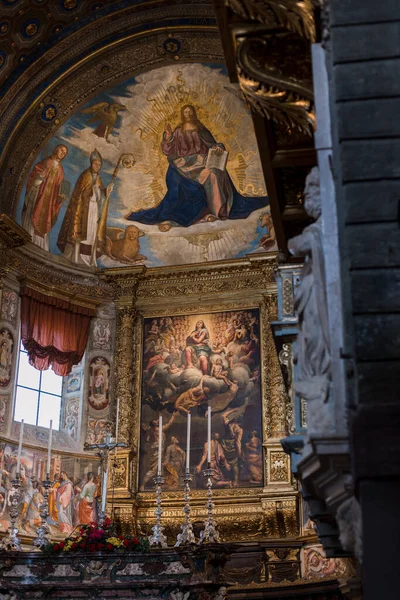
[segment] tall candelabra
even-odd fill
[[[102,462],[103,473],[102,492],[102,500],[101,509],[98,516],[98,526],[103,527],[106,514],[106,507],[107,487],[109,467],[109,456],[111,451],[117,448],[125,448],[129,445],[124,442],[118,442],[111,437],[111,427],[112,423],[109,421],[106,425],[106,435],[104,443],[89,444],[85,443],[84,448],[86,450],[98,450],[97,454],[100,458]]]
[[[196,544],[195,536],[193,531],[193,527],[190,516],[191,511],[190,504],[190,484],[193,479],[193,475],[192,475],[186,470],[184,478],[185,489],[184,494],[184,498],[185,504],[183,510],[185,517],[184,523],[181,526],[182,531],[178,534],[177,539],[175,546],[185,545],[190,544]]]
[[[42,481],[42,485],[45,490],[43,496],[44,500],[42,506],[40,515],[41,517],[41,524],[37,530],[37,535],[33,542],[33,545],[39,548],[43,548],[49,544],[49,541],[47,537],[50,532],[48,524],[47,519],[49,515],[48,510],[48,502],[49,490],[52,486],[54,482],[50,480],[48,473],[46,480]]]
[[[20,479],[20,475],[17,471],[15,478],[12,482],[12,486],[14,491],[11,497],[10,526],[8,529],[8,535],[3,538],[0,543],[0,550],[15,551],[22,551],[20,540],[18,537],[18,530],[16,527],[16,521],[18,517],[18,507],[20,500],[20,490],[21,484]]]
[[[164,480],[160,473],[154,479],[156,486],[156,508],[154,512],[156,519],[156,524],[152,528],[153,534],[148,537],[150,546],[156,546],[167,547],[167,539],[163,532],[163,528],[164,529],[161,525],[161,518],[163,511],[161,505],[161,499],[162,485],[164,482]]]
[[[215,523],[213,516],[212,488],[212,482],[211,478],[213,471],[210,467],[210,463],[208,463],[208,468],[205,470],[203,472],[204,477],[207,478],[207,501],[206,505],[207,511],[207,517],[205,521],[205,528],[200,533],[199,544],[206,543],[213,543],[220,542],[220,536]]]

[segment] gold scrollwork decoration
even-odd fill
[[[313,104],[310,100],[302,98],[293,92],[276,88],[246,76],[243,72],[239,72],[239,84],[248,102],[256,111],[269,119],[285,126],[290,130],[296,129],[310,136],[312,136],[316,126],[316,118],[313,108]]]
[[[258,21],[265,24],[274,26],[279,25],[313,42],[315,41],[315,27],[313,15],[313,8],[311,0],[227,0],[228,6],[237,14],[246,19]]]

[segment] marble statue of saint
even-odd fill
[[[329,335],[324,260],[322,241],[321,214],[321,203],[318,167],[314,167],[306,179],[305,192],[305,211],[316,220],[299,235],[289,241],[289,250],[293,255],[304,259],[304,263],[299,284],[295,294],[295,307],[299,322],[299,331],[296,343],[295,359],[297,363],[297,368],[295,389],[298,394],[308,401],[318,399],[323,403],[328,400],[331,376],[331,363]]]

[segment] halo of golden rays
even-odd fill
[[[148,94],[146,98],[147,105],[140,112],[138,125],[132,128],[132,133],[148,145],[145,163],[137,154],[137,166],[144,174],[152,176],[152,182],[147,184],[147,190],[137,190],[137,197],[144,200],[138,202],[134,210],[155,207],[160,203],[166,192],[165,177],[169,162],[161,149],[161,142],[166,123],[170,124],[173,130],[181,122],[181,108],[187,104],[194,106],[199,119],[211,132],[217,141],[222,142],[229,154],[227,166],[230,175],[236,187],[242,194],[250,196],[266,195],[261,170],[257,169],[255,174],[248,176],[246,172],[250,161],[258,159],[255,151],[243,148],[243,140],[238,139],[237,133],[241,120],[247,116],[245,105],[240,112],[234,111],[230,105],[231,95],[223,85],[211,85],[204,77],[188,86],[182,70],[178,69],[174,83],[167,84],[161,82],[156,93]]]

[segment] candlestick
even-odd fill
[[[51,419],[50,421],[49,432],[48,447],[47,466],[46,474],[47,478],[50,478],[50,474],[51,456],[52,434],[52,425],[53,421]]]
[[[19,488],[21,487],[20,476],[19,472],[17,472],[15,478],[11,483],[12,487],[9,494],[9,502],[11,499],[10,522],[10,526],[8,529],[8,535],[3,538],[0,543],[0,550],[15,551],[22,551],[20,540],[18,537],[18,530],[15,525],[18,515],[18,508],[20,501],[20,493]]]
[[[159,430],[158,451],[158,476],[161,476],[162,472],[162,466],[161,468],[162,462],[162,416],[159,416]]]
[[[17,474],[20,474],[20,467],[22,448],[23,433],[24,427],[24,421],[23,419],[21,420],[20,431],[19,444],[18,448],[17,465]]]
[[[188,467],[184,476],[185,489],[184,496],[185,504],[183,510],[185,517],[184,523],[181,526],[181,533],[178,534],[177,539],[175,546],[185,545],[190,544],[195,544],[196,542],[195,536],[193,530],[193,526],[190,517],[191,510],[190,505],[190,483],[194,477],[188,472]]]
[[[208,446],[207,456],[208,464],[210,464],[211,460],[211,408],[212,407],[208,406],[208,419],[207,438],[207,448]]]
[[[159,475],[153,479],[156,485],[156,508],[154,512],[156,519],[156,524],[152,528],[153,534],[147,537],[151,546],[156,546],[167,547],[167,539],[163,532],[163,528],[161,525],[161,518],[163,511],[161,505],[161,487],[164,482],[164,480],[161,475]]]
[[[206,505],[207,511],[207,517],[205,521],[205,528],[200,533],[199,544],[206,543],[216,543],[220,542],[220,536],[215,523],[213,516],[212,488],[212,482],[211,478],[213,473],[213,468],[212,470],[210,467],[203,471],[203,475],[207,478],[207,501]]]
[[[186,472],[189,472],[190,468],[190,447],[191,427],[191,413],[189,412],[187,416],[187,434],[186,455]]]
[[[33,542],[33,545],[39,548],[46,547],[49,543],[48,534],[51,532],[47,523],[47,517],[49,516],[48,509],[48,502],[49,490],[52,486],[54,482],[47,476],[46,480],[42,481],[42,485],[45,489],[43,496],[44,501],[42,505],[40,514],[41,518],[41,524],[38,528],[36,537]]]

